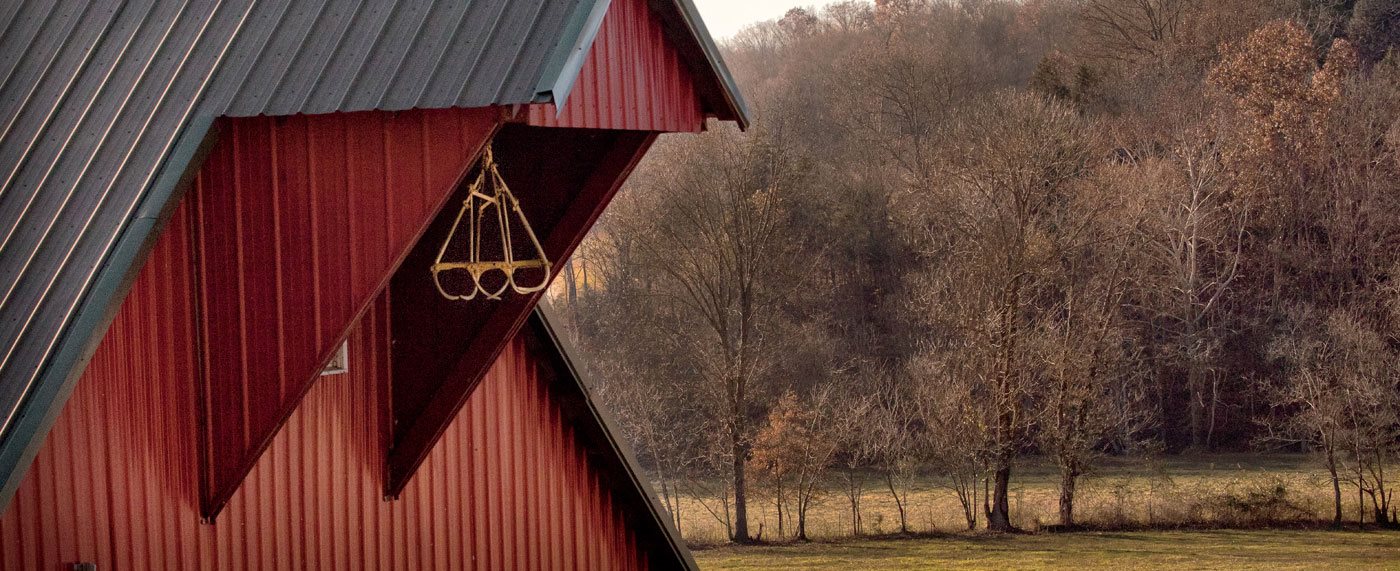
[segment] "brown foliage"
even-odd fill
[[[1394,413],[1400,332],[1400,186],[1400,57],[1376,55],[1391,43],[1390,0],[1335,2],[1328,0],[895,0],[795,11],[742,32],[728,47],[730,61],[758,117],[754,134],[717,129],[691,142],[659,145],[605,220],[580,287],[569,293],[585,345],[607,356],[621,387],[655,381],[655,390],[612,391],[628,410],[628,425],[663,479],[711,489],[711,514],[746,539],[747,470],[756,470],[802,528],[807,466],[839,466],[855,533],[862,533],[860,495],[877,474],[909,527],[909,486],[915,474],[935,475],[959,496],[968,527],[1011,528],[1012,471],[1023,454],[1046,454],[1061,469],[1062,520],[1072,523],[1075,481],[1101,456],[1144,449],[1241,448],[1265,442],[1318,451],[1337,478],[1371,504],[1372,521],[1391,509],[1383,419]],[[1233,499],[1243,514],[1285,505],[1266,494]],[[824,386],[851,410],[818,414],[814,402]],[[1350,425],[1326,427],[1315,417],[1343,415]],[[1353,404],[1321,403],[1340,394]]]

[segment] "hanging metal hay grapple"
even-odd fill
[[[430,270],[439,293],[446,299],[466,301],[481,296],[486,299],[499,299],[508,289],[519,294],[527,294],[543,290],[549,282],[551,265],[519,204],[500,174],[489,144],[483,154],[477,176],[473,182]],[[513,242],[512,217],[518,223],[534,252],[532,257],[517,259]],[[463,259],[445,260],[465,220],[467,240]],[[538,283],[523,285],[516,274],[526,270],[539,270]],[[466,280],[444,280],[444,274],[452,275],[457,272],[466,273]],[[464,291],[453,291],[455,282],[465,283]],[[485,259],[484,254],[499,254],[497,258]],[[489,232],[494,224],[495,233]]]

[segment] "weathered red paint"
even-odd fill
[[[612,0],[579,75],[562,109],[557,111],[553,103],[529,106],[528,123],[537,126],[620,129],[674,132],[698,132],[703,128],[704,116],[693,74],[665,32],[661,21],[645,0]]]
[[[99,569],[471,568],[490,569],[535,568],[642,569],[649,559],[630,519],[614,502],[615,483],[603,480],[558,400],[557,374],[527,331],[510,342],[460,414],[447,428],[398,502],[382,500],[387,379],[389,371],[387,296],[378,296],[349,336],[351,363],[347,374],[319,378],[273,440],[214,524],[200,524],[195,370],[198,362],[191,229],[196,220],[189,201],[176,212],[10,506],[0,519],[0,569],[56,569],[68,562],[95,562]]]
[[[501,121],[499,110],[486,108],[397,112],[378,112],[225,120],[221,139],[201,168],[190,197],[198,222],[194,241],[203,370],[201,407],[207,441],[202,488],[206,516],[216,515],[345,336],[354,320],[383,288],[396,266],[457,186]]]

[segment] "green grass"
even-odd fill
[[[928,539],[855,540],[774,546],[726,547],[697,550],[693,553],[702,569],[845,569],[1217,569],[1400,569],[1400,531],[1357,531],[1230,530],[1224,531],[1193,531],[1008,535],[959,535]]]

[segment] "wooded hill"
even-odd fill
[[[1317,452],[1338,485],[1367,495],[1381,521],[1393,511],[1384,471],[1396,453],[1400,396],[1400,0],[892,0],[795,11],[744,31],[728,43],[726,56],[758,119],[746,134],[716,126],[705,136],[661,141],[565,272],[556,297],[637,449],[668,496],[677,482],[705,483],[721,501],[735,540],[747,540],[746,496],[754,478],[787,483],[793,510],[803,510],[818,481],[872,470],[888,479],[935,473],[957,488],[972,527],[984,511],[989,527],[1007,529],[1006,485],[1020,456],[1051,457],[1061,471],[1061,520],[1072,524],[1074,482],[1100,455],[1148,455],[1194,449],[1282,449]],[[984,509],[974,495],[985,477],[995,488]]]

